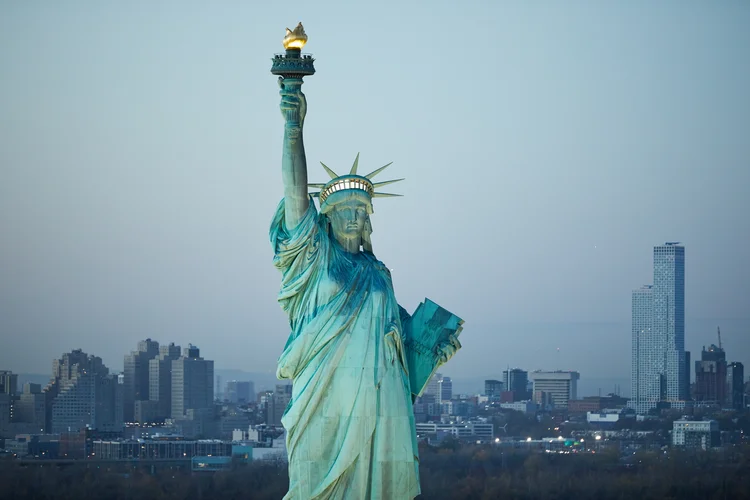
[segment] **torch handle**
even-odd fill
[[[301,93],[301,87],[303,83],[303,78],[291,78],[287,77],[280,80],[279,84],[284,91],[294,94]],[[286,111],[286,123],[289,128],[301,128],[301,121],[299,115],[299,108],[296,110],[290,110]]]

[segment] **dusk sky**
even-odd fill
[[[348,170],[358,151],[363,173],[393,161],[387,175],[407,178],[389,189],[405,197],[375,200],[373,244],[376,256],[392,268],[396,297],[410,311],[426,296],[465,319],[462,350],[440,371],[455,378],[497,377],[508,364],[526,369],[575,369],[586,379],[619,379],[629,394],[631,290],[652,282],[652,247],[671,240],[684,243],[686,256],[686,346],[698,360],[701,346],[715,343],[719,325],[729,361],[750,361],[750,2],[582,2],[372,2],[365,6],[347,2],[69,2],[1,2],[0,12],[0,368],[23,373],[50,373],[51,360],[77,347],[102,357],[109,369],[122,370],[123,356],[145,338],[196,346],[220,368],[272,373],[290,330],[276,299],[281,276],[273,266],[267,228],[282,193],[280,152],[283,133],[276,77],[270,74],[271,56],[282,51],[283,30],[303,21],[317,70],[302,86],[309,102],[305,136],[310,182],[327,181],[320,160],[339,173]]]

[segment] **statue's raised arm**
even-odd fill
[[[309,201],[307,185],[308,181],[306,157],[303,140],[303,127],[306,110],[306,98],[300,89],[300,85],[291,85],[279,77],[281,100],[280,108],[285,121],[284,130],[282,162],[282,175],[284,187],[285,209],[285,225],[290,229],[296,227],[302,217],[308,209]]]
[[[284,186],[284,223],[289,231],[297,226],[309,207],[309,199],[307,181],[307,167],[303,139],[303,128],[307,105],[305,97],[301,90],[304,76],[309,76],[315,73],[312,56],[300,53],[308,38],[301,23],[293,30],[287,29],[282,43],[286,53],[274,55],[271,73],[279,76],[279,82],[281,98],[281,110],[285,123],[282,160],[282,175]]]

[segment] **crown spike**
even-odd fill
[[[384,193],[380,193],[376,192],[373,194],[373,198],[384,197],[399,197],[404,196],[400,194]]]
[[[355,175],[357,174],[358,162],[360,153],[358,152],[355,159],[352,167],[350,171],[350,175]]]
[[[391,162],[381,167],[374,171],[369,174],[365,175],[366,178],[371,179],[378,174],[384,170],[394,162]]]
[[[335,179],[339,177],[339,175],[337,174],[328,167],[321,161],[320,163],[332,179]]]
[[[405,178],[400,178],[402,179],[397,179],[379,182],[377,183],[373,183],[373,187],[375,188],[398,182],[405,180]]]

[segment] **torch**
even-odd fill
[[[279,76],[279,84],[282,89],[292,92],[300,91],[304,76],[315,74],[313,55],[300,53],[308,38],[304,31],[303,26],[300,22],[294,30],[287,29],[283,42],[285,54],[276,54],[273,59],[271,73]],[[301,125],[297,111],[288,111],[287,121],[288,125],[295,128]]]

